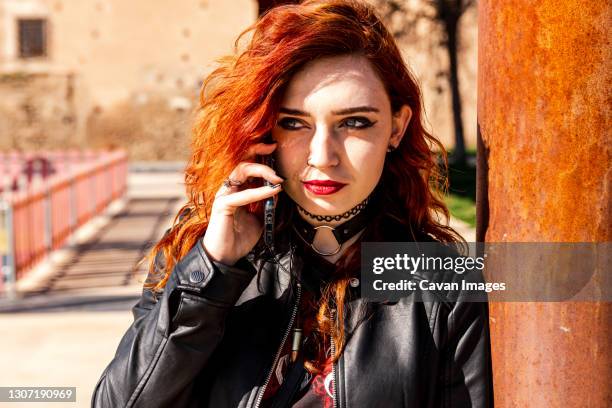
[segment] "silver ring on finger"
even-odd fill
[[[227,188],[230,188],[235,186],[239,186],[243,184],[243,182],[242,181],[234,180],[230,178],[228,178],[223,182],[223,186]]]

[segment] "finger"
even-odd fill
[[[226,195],[232,192],[239,191],[239,187],[244,183],[240,182],[240,184],[228,184],[225,181],[217,191],[215,195],[215,198]],[[236,182],[238,181],[232,180],[232,182]]]
[[[277,143],[275,142],[271,144],[265,143],[257,143],[249,147],[245,156],[244,155],[244,160],[254,160],[256,155],[266,155],[270,154],[276,149]]]
[[[284,182],[284,179],[276,174],[274,170],[268,166],[258,163],[242,162],[237,165],[228,178],[229,183],[225,183],[220,187],[215,195],[215,198],[239,191],[245,187],[244,185],[253,180],[253,178],[258,177],[263,178],[272,184],[276,184]]]
[[[282,190],[282,186],[279,183],[274,186],[266,186],[244,190],[226,196],[220,197],[218,204],[222,207],[231,208],[236,208],[268,198],[277,194]]]
[[[284,181],[284,179],[276,174],[275,170],[268,166],[260,163],[241,162],[233,170],[229,177],[230,179],[244,183],[250,178],[255,177],[260,177],[274,184],[280,183]]]

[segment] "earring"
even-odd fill
[[[392,152],[398,147],[391,145],[390,144],[387,150],[388,154],[390,152]]]

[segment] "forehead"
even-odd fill
[[[382,105],[390,103],[384,86],[371,64],[365,57],[357,55],[328,57],[315,60],[309,63],[296,73],[289,83],[283,98],[282,106],[297,109],[318,109],[328,108],[332,109],[366,105]]]

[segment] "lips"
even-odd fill
[[[332,180],[310,180],[308,181],[304,181],[303,183],[306,189],[315,194],[320,195],[325,195],[332,194],[338,191],[343,188],[347,184],[337,182]]]

